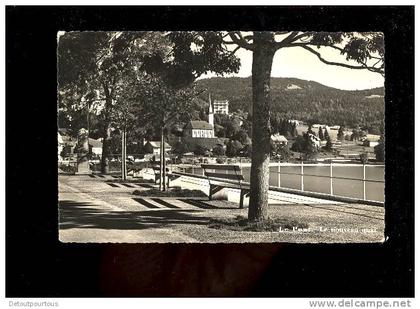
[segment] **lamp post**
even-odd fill
[[[87,110],[87,135],[89,151],[89,156],[90,154],[90,146],[89,142],[90,128],[90,118],[89,120],[90,116],[89,118],[90,110],[89,102],[88,100],[86,104]]]
[[[127,179],[127,174],[126,151],[127,153],[126,148],[127,143],[126,140],[127,136],[126,127],[124,126],[121,130],[121,136],[122,146],[121,144],[122,156],[121,160],[122,166],[122,179],[125,180]]]

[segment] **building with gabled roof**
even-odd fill
[[[143,149],[145,153],[151,153],[158,156],[160,155],[160,151],[161,143],[160,141],[149,141],[144,144]],[[173,149],[172,148],[166,141],[165,144],[165,153],[168,152],[169,152]]]
[[[380,135],[371,134],[367,134],[362,140],[363,140],[363,145],[369,147],[374,147],[378,145],[380,140]]]
[[[102,139],[97,139],[89,138],[89,144],[90,152],[93,154],[98,155],[102,155],[103,148],[103,144],[101,140]]]
[[[204,121],[191,121],[185,126],[184,131],[184,135],[185,137],[196,138],[214,138],[214,126]]]
[[[283,145],[287,145],[288,143],[288,141],[286,137],[282,135],[278,134],[276,134],[271,136],[271,140],[275,143],[278,143]]]
[[[211,100],[211,96],[209,94],[209,101],[208,118],[209,122],[204,121],[200,120],[192,120],[186,124],[183,130],[183,137],[182,141],[192,150],[198,147],[202,147],[210,150],[214,148],[219,140],[215,137],[214,128],[214,106]]]

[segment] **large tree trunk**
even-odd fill
[[[268,202],[269,176],[270,146],[270,80],[272,63],[275,51],[272,44],[274,39],[272,34],[268,32],[254,32],[254,43],[252,71],[252,88],[253,94],[252,117],[252,157],[251,176],[250,199],[248,219],[254,221],[265,220],[268,216],[267,212]]]

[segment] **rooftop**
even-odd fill
[[[208,123],[205,121],[190,121],[186,126],[185,128],[192,129],[198,129],[213,130],[213,126]]]
[[[227,104],[230,102],[227,100],[214,100],[213,104]]]
[[[89,138],[89,145],[95,148],[101,148],[102,146],[102,141],[98,139],[98,140],[91,138]]]
[[[380,135],[372,134],[367,134],[365,138],[365,140],[372,142],[377,142],[379,141],[381,136]]]
[[[286,137],[282,135],[278,134],[273,135],[271,136],[271,140],[275,142],[286,142],[288,141]]]
[[[160,148],[161,144],[161,142],[159,141],[149,141],[148,143],[154,148]],[[165,148],[168,149],[172,147],[166,142],[165,143]]]

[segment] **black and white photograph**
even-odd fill
[[[385,159],[385,104],[384,100],[385,56],[384,34],[380,32],[347,32],[287,31],[277,31],[58,31],[57,42],[59,241],[67,243],[334,243],[380,243],[384,241]]]
[[[210,3],[205,5],[180,3],[176,0],[169,4],[149,3],[88,5],[34,6],[5,6],[5,111],[0,120],[5,120],[5,154],[0,166],[5,172],[5,303],[10,307],[119,307],[123,308],[176,307],[178,297],[184,308],[247,307],[289,308],[364,307],[414,307],[414,210],[415,206],[414,95],[415,54],[414,50],[415,8],[411,6],[335,4],[314,6],[296,1],[287,5]]]

